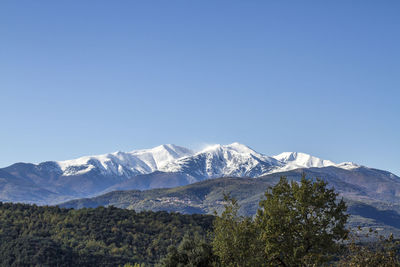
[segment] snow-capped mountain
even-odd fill
[[[336,164],[331,161],[328,160],[324,160],[304,153],[295,152],[284,152],[280,154],[272,157],[282,162],[284,162],[288,165],[293,165],[293,167],[321,167],[332,166]]]
[[[192,155],[181,158],[171,162],[161,169],[161,171],[179,173],[185,173],[197,178],[199,180],[224,176],[247,177],[256,177],[269,172],[278,167],[283,167],[283,163],[271,157],[260,154],[246,146],[238,143],[233,143],[229,145],[216,145],[210,146]]]
[[[45,162],[37,164],[23,163],[17,163],[0,170],[0,201],[12,201],[48,204],[79,197],[88,197],[113,190],[122,190],[135,189],[144,190],[154,188],[172,187],[185,185],[204,180],[221,177],[250,177],[254,178],[274,173],[291,171],[300,168],[317,168],[334,167],[333,172],[338,172],[337,168],[354,171],[358,170],[362,167],[352,163],[336,164],[328,160],[323,160],[303,153],[287,152],[274,156],[264,155],[242,144],[233,143],[228,145],[213,145],[199,151],[195,151],[175,145],[163,145],[148,149],[137,150],[129,152],[116,152],[108,154],[93,156],[88,156],[70,160]]]
[[[65,176],[78,175],[86,173],[94,169],[96,169],[105,175],[131,176],[151,173],[155,171],[160,170],[169,163],[175,160],[183,157],[192,155],[194,153],[189,149],[174,145],[168,144],[166,145],[162,145],[149,149],[138,150],[130,152],[117,152],[95,156],[87,156],[76,159],[57,162]]]
[[[361,166],[351,162],[345,162],[337,164],[329,160],[326,160],[315,157],[308,154],[303,153],[299,152],[284,152],[280,154],[272,157],[283,163],[284,163],[283,167],[277,168],[272,172],[277,172],[288,171],[300,168],[320,168],[332,166],[344,169],[353,169],[357,168]]]
[[[195,181],[211,178],[226,176],[245,177],[257,177],[266,174],[302,168],[321,167],[334,166],[342,168],[348,168],[358,166],[350,163],[335,164],[333,161],[325,160],[303,153],[293,152],[285,152],[275,156],[268,156],[261,154],[242,144],[238,143],[233,143],[228,145],[215,145],[209,146],[200,151],[196,152],[186,148],[170,144],[158,146],[154,148],[134,151],[130,152],[118,152],[95,156],[89,156],[76,159],[57,162],[64,176],[70,176],[81,175],[94,170],[104,175],[109,175],[120,176],[129,178],[133,176],[152,173],[158,171],[173,173],[183,173],[192,176]]]

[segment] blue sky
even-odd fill
[[[400,1],[390,1],[155,1],[6,1],[0,1],[0,167],[21,161],[28,162],[70,159],[78,156],[153,147],[166,142],[196,148],[205,144],[241,142],[269,156],[285,151],[301,151],[338,162],[351,161],[400,174],[400,48]]]

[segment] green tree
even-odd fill
[[[163,267],[211,267],[215,265],[216,261],[216,257],[213,255],[211,245],[203,239],[198,236],[192,237],[192,238],[186,235],[181,242],[178,247],[172,246],[168,247],[168,253],[158,266]]]
[[[225,200],[229,203],[225,205],[225,209],[221,216],[216,218],[214,222],[214,238],[212,242],[213,250],[218,257],[222,266],[243,267],[264,266],[264,261],[262,244],[259,238],[260,234],[251,218],[239,216],[238,214],[239,206],[237,200],[233,199],[228,196],[225,196]]]
[[[348,232],[345,227],[348,215],[345,214],[346,206],[343,199],[339,201],[337,198],[338,194],[332,189],[327,188],[327,183],[320,179],[313,181],[307,179],[303,173],[300,183],[293,181],[289,182],[285,177],[281,177],[279,182],[265,193],[265,199],[260,202],[260,207],[257,213],[255,221],[257,226],[261,232],[261,238],[264,243],[264,251],[268,265],[277,266],[305,266],[320,265],[329,260],[331,255],[339,249],[338,241],[346,238]]]

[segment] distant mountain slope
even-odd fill
[[[203,212],[211,212],[212,208],[221,206],[215,201],[222,201],[224,192],[228,193],[242,201],[246,201],[250,198],[258,202],[267,188],[277,182],[282,175],[291,180],[299,181],[303,171],[309,179],[319,177],[324,180],[345,198],[355,201],[361,201],[367,203],[380,202],[392,205],[400,204],[400,178],[388,175],[384,172],[378,170],[362,167],[355,170],[345,170],[334,167],[325,167],[323,168],[306,168],[284,172],[269,174],[256,179],[250,178],[223,178],[211,179],[180,187],[148,190],[142,191],[137,190],[112,192],[92,198],[73,200],[60,205],[77,208],[85,207],[86,201],[98,205],[114,205],[121,208],[132,208],[140,210],[148,208],[146,199],[153,203],[155,197],[165,196],[170,197],[177,197],[190,196],[194,202],[196,207],[204,207]],[[246,215],[252,214],[254,210],[246,210]],[[129,198],[132,193],[133,199],[126,202],[125,197]],[[122,195],[125,200],[120,203],[118,199]],[[174,175],[160,173],[158,175]],[[157,209],[157,205],[150,207]],[[136,202],[139,196],[140,201]]]
[[[157,189],[142,191],[137,190],[129,191],[116,191],[92,198],[80,199],[60,204],[61,207],[76,208],[104,206],[115,206],[121,208],[158,211],[162,210],[189,213],[211,214],[215,211],[220,212],[224,205],[223,194],[228,193],[239,200],[241,214],[250,216],[255,214],[258,204],[266,189],[276,183],[283,174],[291,180],[299,180],[304,171],[309,178],[320,177],[333,186],[348,203],[351,216],[350,225],[361,225],[366,227],[381,228],[388,232],[393,232],[400,236],[400,226],[396,221],[400,216],[400,195],[400,179],[382,171],[361,167],[356,170],[346,170],[331,166],[322,168],[306,168],[293,170],[286,172],[269,174],[256,179],[246,178],[225,178],[211,179],[180,187],[165,189]]]
[[[333,171],[340,172],[344,170],[359,170],[361,166],[351,163],[336,164],[328,160],[324,160],[307,154],[294,152],[287,152],[274,156],[266,156],[242,144],[233,143],[228,145],[213,145],[197,152],[175,145],[163,145],[150,149],[146,149],[127,152],[118,152],[102,155],[81,157],[77,159],[62,161],[51,161],[38,164],[18,163],[2,169],[0,173],[0,199],[4,201],[13,201],[43,204],[53,204],[62,201],[76,198],[89,197],[114,190],[122,190],[137,189],[144,190],[149,189],[181,186],[208,179],[220,177],[247,177],[256,178],[264,175],[302,168],[313,168],[336,167]],[[393,195],[388,189],[390,185],[376,185],[383,192]],[[392,174],[377,171],[378,177],[385,177]],[[362,172],[357,179],[363,180]]]
[[[181,173],[167,173],[158,171],[148,174],[135,176],[131,178],[107,188],[104,192],[107,192],[119,190],[134,190],[132,189],[143,190],[157,188],[170,188],[182,185],[188,185],[196,181],[189,175]]]
[[[33,203],[41,203],[49,199],[53,199],[56,201],[62,201],[64,198],[58,198],[58,195],[41,187],[37,185],[29,179],[20,178],[13,175],[5,171],[0,169],[0,202],[8,202],[11,198],[14,202]]]

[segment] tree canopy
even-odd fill
[[[159,265],[161,267],[206,267],[213,266],[217,265],[218,261],[217,257],[212,253],[212,248],[210,244],[205,239],[198,236],[190,237],[186,235],[181,242],[178,247],[172,246],[169,247],[167,256],[163,259]]]
[[[205,237],[211,229],[214,217],[209,215],[184,215],[176,213],[160,212],[136,212],[131,210],[119,209],[112,207],[104,208],[104,207],[75,210],[55,207],[41,207],[33,205],[4,203],[0,203],[0,266],[122,266],[127,263],[142,263],[152,266],[167,254],[167,248],[172,245],[177,246],[185,235],[192,236],[196,235]]]
[[[238,214],[239,206],[236,200],[227,196],[225,196],[226,203],[224,212],[214,220],[214,238],[212,242],[214,252],[219,258],[221,265],[231,267],[237,266],[244,267],[263,266],[264,264],[262,245],[259,235],[259,229],[256,228],[252,219],[248,217],[239,216]]]
[[[332,189],[327,187],[327,183],[320,179],[309,180],[303,175],[301,182],[289,181],[284,177],[274,186],[265,192],[265,197],[261,202],[255,219],[238,216],[239,207],[236,200],[232,199],[225,207],[225,211],[214,221],[214,233],[213,248],[215,253],[219,258],[223,266],[305,266],[315,264],[321,264],[328,261],[333,254],[339,249],[338,241],[345,239],[348,232],[345,227],[348,215],[345,214],[346,208],[344,201],[338,199],[338,194]]]
[[[312,264],[320,264],[329,260],[329,256],[339,249],[338,241],[345,239],[348,232],[346,228],[346,224],[348,216],[345,212],[347,208],[343,199],[339,200],[338,195],[333,189],[327,187],[327,183],[318,178],[314,181],[307,179],[303,173],[300,183],[293,181],[290,182],[283,176],[277,184],[265,193],[265,199],[260,202],[260,206],[255,220],[256,226],[260,228],[261,237],[264,243],[264,251],[268,262],[273,265],[290,266],[298,266]]]

